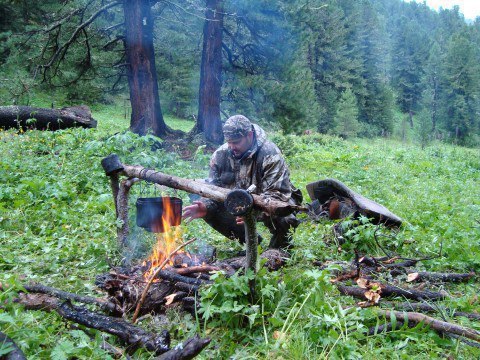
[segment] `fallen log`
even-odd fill
[[[0,355],[0,359],[7,360],[27,360],[27,359],[21,349],[16,345],[14,341],[5,334],[1,332],[0,333],[0,344],[2,348],[7,349],[12,349],[4,355]]]
[[[103,310],[116,314],[122,314],[122,309],[117,305],[112,302],[105,299],[90,297],[92,296],[83,296],[76,294],[67,292],[51,287],[37,283],[32,284],[24,285],[24,289],[31,293],[38,293],[50,295],[60,299],[74,301],[86,304],[93,304],[99,306]]]
[[[24,106],[0,106],[0,127],[5,129],[14,128],[26,130],[28,129],[49,130],[56,130],[74,127],[93,128],[97,127],[97,121],[92,118],[90,110],[86,105],[72,107],[67,107],[60,109],[53,109]]]
[[[197,265],[193,259],[186,253],[177,253],[173,259],[173,267],[176,268],[180,268],[191,267]]]
[[[181,275],[175,272],[166,270],[161,270],[157,272],[157,278],[158,278],[172,282],[181,282],[186,283],[192,285],[201,285],[207,283],[206,281]]]
[[[407,277],[408,277],[407,282],[419,281],[423,281],[427,280],[431,281],[448,282],[463,282],[468,281],[474,277],[475,273],[472,272],[468,273],[446,273],[424,272],[416,272],[412,273],[409,273]]]
[[[192,266],[181,268],[173,268],[172,271],[180,275],[186,275],[198,273],[203,273],[207,272],[207,273],[215,271],[221,271],[220,267],[208,265],[201,265],[199,266]]]
[[[401,312],[390,310],[378,310],[379,314],[384,316],[388,319],[391,319],[394,315],[397,320],[403,321],[407,321],[417,323],[424,323],[429,326],[434,330],[438,332],[445,333],[449,333],[457,335],[476,341],[480,341],[480,332],[476,330],[440,320],[436,319],[420,313],[414,312]]]
[[[412,289],[405,289],[398,287],[384,284],[380,284],[381,288],[381,297],[388,297],[401,296],[413,300],[430,300],[432,301],[445,299],[446,295],[442,293],[438,292],[426,291],[420,291]],[[363,300],[369,300],[365,295],[369,290],[358,287],[352,286],[347,286],[338,284],[337,287],[342,294],[351,296],[359,298]]]
[[[188,294],[187,292],[179,291],[175,293],[173,293],[165,297],[165,305],[167,306],[171,304],[175,303],[182,300],[184,298],[188,296]]]
[[[395,330],[397,330],[403,327],[404,326],[404,322],[397,319],[395,326],[395,328],[392,322],[376,326],[370,327],[367,331],[367,335],[370,336],[376,335],[382,333],[391,332]],[[416,326],[416,325],[412,323],[408,323],[408,327],[412,327]]]
[[[200,338],[197,334],[194,337],[187,340],[181,344],[177,345],[174,349],[172,349],[158,357],[155,358],[155,360],[181,360],[192,359],[197,355],[209,344],[211,340],[207,338],[205,339]]]
[[[476,320],[480,321],[480,314],[463,312],[458,311],[443,307],[435,306],[428,303],[411,303],[407,302],[401,303],[386,302],[382,302],[382,304],[388,307],[394,308],[395,310],[404,311],[436,312],[439,311],[445,312],[449,314],[453,317],[465,317],[472,320]]]
[[[190,284],[187,284],[182,282],[178,282],[174,284],[175,289],[183,291],[189,294],[192,293],[197,293],[199,289],[199,286]]]
[[[408,267],[415,266],[418,261],[419,260],[415,260],[411,259],[410,260],[406,260],[402,262],[395,263],[381,264],[381,267],[384,267],[388,269],[399,268],[403,268]]]
[[[261,259],[266,259],[264,266],[270,270],[277,270],[281,268],[286,262],[289,257],[288,253],[278,249],[268,249],[258,256]],[[214,263],[215,266],[226,267],[230,267],[234,270],[237,270],[245,268],[246,260],[246,256],[233,257],[235,258],[225,259]]]
[[[17,301],[23,305],[28,309],[48,311],[54,310],[61,316],[66,319],[90,328],[96,329],[116,336],[123,342],[128,345],[130,351],[134,351],[140,347],[142,347],[159,355],[170,350],[170,337],[168,331],[163,331],[160,335],[148,332],[143,329],[119,319],[93,312],[81,307],[73,305],[67,301],[62,302],[55,298],[44,294],[26,294],[20,293]]]

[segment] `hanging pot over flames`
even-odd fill
[[[157,233],[162,233],[168,230],[169,227],[180,225],[182,213],[182,199],[175,197],[150,197],[148,198],[138,198],[136,204],[136,222],[137,226],[141,227],[150,232]]]

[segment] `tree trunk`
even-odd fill
[[[8,129],[9,128],[35,129],[44,130],[56,130],[74,127],[95,128],[98,122],[92,118],[90,110],[87,106],[82,106],[57,109],[40,108],[25,106],[6,106],[0,107],[0,128]]]
[[[222,61],[223,8],[223,0],[206,0],[206,18],[203,30],[203,44],[200,79],[199,96],[199,108],[196,129],[198,133],[203,133],[206,140],[220,145],[223,141],[222,125],[220,119],[220,108]]]
[[[437,118],[438,88],[438,82],[436,76],[435,76],[433,80],[434,83],[433,88],[433,96],[431,108],[432,129],[432,134],[436,135],[435,134],[437,122]]]
[[[130,127],[131,131],[140,135],[144,135],[150,132],[157,136],[162,137],[167,135],[168,130],[163,118],[161,110],[158,89],[153,42],[153,21],[150,4],[149,0],[124,0],[124,6],[125,28],[125,46],[126,60],[128,64],[127,71],[130,94],[131,107],[132,109]]]

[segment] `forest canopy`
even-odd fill
[[[308,129],[344,137],[404,136],[412,131],[424,141],[434,138],[469,146],[479,144],[480,114],[480,18],[468,23],[457,7],[436,12],[425,4],[398,0],[230,1],[195,1],[191,0],[157,1],[135,0],[154,21],[151,25],[154,59],[148,64],[154,84],[158,84],[158,97],[152,89],[152,121],[163,124],[162,112],[185,118],[201,119],[205,124],[196,122],[200,130],[219,132],[218,121],[236,113],[242,113],[262,124],[290,133],[300,133]],[[54,91],[59,105],[94,104],[128,98],[130,72],[126,3],[119,1],[50,1],[36,2],[0,0],[0,100],[3,105],[31,105],[37,92]],[[202,40],[208,35],[208,23],[217,25],[217,47]],[[168,128],[153,126],[153,133],[161,137],[168,133]],[[217,99],[206,99],[202,90],[218,92]],[[147,130],[131,125],[134,131],[141,133]],[[213,76],[219,84],[207,82]],[[131,85],[130,98],[133,103]]]

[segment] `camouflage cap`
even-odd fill
[[[252,132],[253,126],[249,119],[242,115],[234,115],[227,119],[223,127],[223,133],[226,141],[232,141],[238,139],[247,135],[250,130]]]

